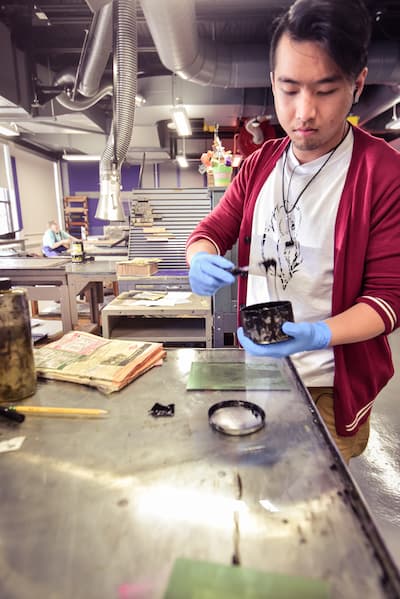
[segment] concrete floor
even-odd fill
[[[400,570],[400,402],[400,330],[396,330],[389,338],[396,372],[394,376],[377,398],[371,415],[371,433],[369,442],[366,450],[361,456],[350,461],[350,470],[365,499],[380,532]]]

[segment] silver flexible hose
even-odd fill
[[[137,37],[136,14],[136,0],[114,0],[113,9],[113,58],[114,62],[113,67],[114,85],[113,106],[114,110],[112,127],[100,163],[100,197],[96,217],[111,220],[124,220],[122,209],[119,204],[120,178],[120,171],[131,141],[135,110],[135,101],[137,90]]]
[[[114,24],[114,67],[113,71],[114,77],[114,102],[113,131],[111,131],[108,143],[103,155],[113,160],[116,155],[119,164],[124,160],[130,143],[134,121],[135,107],[135,101],[137,90],[137,37],[136,14],[136,0],[114,0],[113,20]],[[117,134],[114,141],[114,130]],[[114,142],[116,147],[114,153]]]

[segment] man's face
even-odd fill
[[[322,156],[340,142],[345,132],[345,121],[353,102],[353,98],[356,86],[358,95],[361,93],[368,69],[363,70],[355,82],[346,78],[335,63],[317,43],[308,41],[296,42],[285,33],[278,42],[275,61],[275,69],[271,76],[275,107],[280,124],[292,140],[295,155],[302,162],[307,162]]]
[[[58,224],[56,223],[52,223],[51,228],[55,233],[59,232],[60,229]]]

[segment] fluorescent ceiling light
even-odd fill
[[[187,168],[189,165],[188,161],[185,155],[177,155],[176,158],[176,160],[178,164],[181,168]]]
[[[192,135],[192,131],[190,123],[185,106],[183,105],[174,105],[171,114],[176,127],[177,133],[180,136],[188,136]]]
[[[19,132],[17,127],[14,123],[10,124],[12,125],[0,124],[0,135],[3,135],[8,137],[19,136]]]
[[[42,11],[36,11],[35,13],[36,17],[40,20],[48,20],[47,14]]]
[[[385,127],[386,129],[395,130],[399,130],[400,128],[400,118],[397,117],[396,108],[396,104],[394,104],[393,107],[393,115],[391,121],[388,122]]]
[[[77,162],[91,162],[100,161],[100,155],[96,155],[76,154],[63,154],[62,159],[66,161]]]
[[[34,5],[33,7],[36,17],[40,20],[48,20],[47,14],[37,5]]]

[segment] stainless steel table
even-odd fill
[[[34,300],[56,300],[60,301],[61,318],[64,332],[69,332],[72,328],[71,309],[69,292],[67,284],[66,264],[70,262],[69,258],[14,258],[8,258],[0,259],[0,276],[10,278],[13,286],[17,286],[26,287],[29,299]]]
[[[0,441],[22,435],[27,436],[21,450],[1,454],[0,519],[0,598],[5,599],[92,599],[122,597],[120,585],[137,583],[146,599],[162,597],[174,562],[178,556],[230,565],[234,553],[240,556],[240,565],[265,571],[319,578],[329,583],[333,599],[375,599],[400,597],[400,577],[378,533],[362,497],[333,446],[289,360],[278,363],[288,382],[288,391],[186,391],[186,385],[192,361],[245,363],[244,369],[271,367],[271,363],[248,357],[239,349],[169,350],[166,361],[109,398],[92,389],[68,383],[40,382],[37,394],[25,403],[109,408],[109,417],[100,420],[29,417],[19,426],[0,421]],[[209,428],[207,410],[214,402],[228,398],[243,398],[263,406],[268,421],[264,429],[244,438],[225,436]],[[175,404],[175,417],[154,419],[147,412],[155,402]]]

